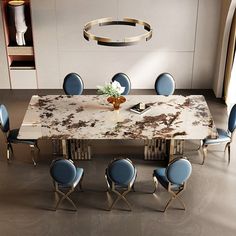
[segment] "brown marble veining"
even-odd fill
[[[111,106],[104,97],[91,95],[77,96],[55,95],[50,95],[46,96],[33,96],[31,100],[21,127],[18,138],[26,139],[31,138],[37,139],[41,138],[48,139],[52,138],[65,139],[151,139],[155,138],[168,139],[194,139],[215,138],[218,136],[213,120],[206,102],[203,96],[185,96],[174,95],[167,97],[163,96],[151,95],[126,96],[126,102],[122,104],[119,111],[113,111]],[[141,115],[131,112],[129,108],[140,102],[151,105],[151,109]]]

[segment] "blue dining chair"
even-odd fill
[[[157,94],[160,95],[168,96],[173,94],[175,90],[175,81],[172,75],[168,73],[163,73],[159,75],[155,82],[155,89]]]
[[[76,73],[70,73],[64,78],[63,87],[64,91],[66,95],[81,95],[83,91],[84,88],[84,84],[82,78]],[[53,143],[53,149],[59,149],[59,142],[58,140],[54,140]],[[69,156],[70,159],[70,153],[71,153],[69,149],[71,148],[71,141],[69,140],[67,140],[67,144]]]
[[[78,184],[80,188],[82,191],[82,181],[84,173],[84,170],[81,168],[76,168],[72,160],[64,159],[58,159],[53,161],[50,167],[50,173],[53,180],[53,183],[55,188],[55,192],[59,194],[61,196],[58,200],[55,207],[55,210],[57,210],[61,203],[66,199],[71,203],[73,207],[77,210],[77,208],[73,201],[69,198],[70,194],[74,191]]]
[[[116,159],[111,162],[106,170],[105,175],[108,188],[108,191],[110,191],[114,192],[117,196],[117,197],[112,203],[108,210],[110,210],[114,207],[117,202],[122,199],[127,205],[129,209],[130,210],[131,210],[131,206],[127,199],[124,197],[133,189],[134,191],[134,183],[137,176],[137,172],[136,169],[131,160],[127,159]]]
[[[0,107],[0,127],[4,135],[7,146],[7,160],[10,161],[11,157],[11,153],[12,155],[14,154],[12,144],[25,144],[29,145],[31,149],[31,153],[32,159],[34,166],[36,166],[36,162],[34,156],[34,151],[36,147],[40,152],[39,146],[38,148],[37,140],[22,139],[18,139],[17,137],[19,132],[19,129],[12,129],[11,131],[10,126],[9,115],[5,105],[1,104]]]
[[[112,82],[116,81],[119,82],[122,87],[125,87],[125,89],[123,93],[120,95],[128,95],[130,93],[131,87],[131,83],[129,78],[126,74],[122,73],[118,73],[114,75],[112,79]]]
[[[186,207],[184,203],[179,196],[185,189],[186,187],[186,183],[191,174],[192,170],[192,168],[191,164],[187,159],[183,158],[178,158],[180,159],[175,159],[166,167],[160,167],[154,170],[153,175],[154,182],[155,186],[154,192],[152,193],[155,193],[159,182],[172,196],[167,203],[164,209],[164,213],[168,208],[173,200],[177,199],[182,204],[183,208],[184,211]]]
[[[201,144],[201,146],[203,154],[203,159],[202,163],[203,165],[207,156],[207,149],[209,145],[213,145],[224,144],[225,142],[224,155],[228,147],[228,165],[230,162],[230,146],[236,129],[236,103],[231,109],[228,121],[228,130],[226,131],[227,130],[217,128],[218,135],[219,135],[217,139],[204,139]]]
[[[81,95],[83,91],[84,87],[83,81],[79,75],[75,73],[70,73],[64,78],[63,87],[64,91],[66,94],[67,95]]]

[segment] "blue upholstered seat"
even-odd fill
[[[60,187],[76,187],[81,179],[83,174],[83,169],[81,168],[76,168],[73,163],[69,160],[66,160],[62,159],[60,160],[56,160],[52,165],[50,169],[50,172],[53,179],[58,183]]]
[[[202,141],[203,159],[202,163],[203,165],[207,154],[207,149],[208,145],[220,144],[221,143],[226,143],[225,147],[225,151],[226,150],[228,146],[228,163],[230,163],[230,149],[231,137],[232,137],[236,127],[236,103],[232,108],[230,112],[230,115],[228,121],[228,131],[221,129],[217,129],[219,135],[217,139],[205,139]]]
[[[154,170],[153,175],[154,180],[155,184],[155,188],[154,193],[156,190],[158,182],[159,183],[172,194],[172,197],[168,202],[165,207],[165,208],[164,212],[169,206],[172,201],[176,198],[178,199],[185,209],[185,206],[181,199],[178,196],[185,188],[186,183],[190,176],[192,172],[192,168],[191,164],[188,160],[184,158],[179,158],[181,159],[176,159],[169,164],[166,168],[160,167]]]
[[[187,180],[190,176],[192,171],[192,167],[190,162],[187,159],[181,158],[177,160],[172,162],[167,168],[166,172],[166,176],[168,180],[171,184],[178,185],[183,185]]]
[[[108,189],[112,191],[117,195],[117,199],[113,201],[113,202],[109,208],[110,211],[116,203],[121,199],[127,204],[130,210],[131,210],[131,206],[127,199],[125,198],[126,194],[132,190],[130,189],[134,189],[134,184],[137,174],[137,173],[136,169],[132,163],[129,159],[118,159],[111,162],[106,170],[105,176],[107,181]]]
[[[168,73],[161,73],[156,80],[155,85],[155,89],[157,94],[159,95],[163,95],[168,96],[173,94],[175,90],[175,81],[173,77]]]
[[[72,160],[64,159],[59,159],[53,161],[50,168],[50,173],[54,183],[55,189],[55,191],[61,195],[61,197],[58,201],[56,205],[55,210],[59,207],[60,203],[65,199],[67,199],[73,206],[77,211],[77,208],[73,201],[69,198],[69,196],[74,190],[79,183],[81,189],[81,183],[83,176],[84,172],[82,168],[76,168]],[[64,190],[59,190],[62,189]]]
[[[219,136],[217,139],[208,139],[204,140],[204,144],[208,145],[218,143],[230,142],[231,138],[230,139],[230,134],[226,131],[222,129],[219,129],[218,127],[217,131]]]
[[[19,131],[19,129],[15,129],[11,130],[10,128],[9,115],[6,108],[2,103],[0,106],[0,127],[3,133],[5,133],[6,140],[7,144],[7,158],[9,161],[10,157],[10,151],[14,152],[11,144],[15,144],[19,143],[23,144],[27,144],[31,146],[35,147],[39,149],[37,145],[37,140],[19,139],[17,138]],[[32,158],[34,165],[36,165],[34,158]]]
[[[121,160],[116,160],[110,164],[107,170],[107,172],[108,178],[118,186],[126,187],[135,180],[136,175],[136,171],[132,163],[129,161],[125,159],[119,159]]]
[[[122,87],[125,87],[125,89],[123,93],[120,95],[128,95],[131,89],[131,83],[129,78],[126,74],[122,73],[117,73],[117,74],[113,76],[112,81],[112,82],[116,81],[119,82]]]
[[[6,108],[2,103],[0,106],[0,120],[1,128],[3,132],[8,132],[10,128],[9,123],[9,116]]]
[[[170,183],[172,188],[177,188],[183,185],[184,182],[188,179],[190,175],[192,170],[191,165],[189,161],[185,159],[180,159],[170,164],[167,168],[161,167],[155,169],[153,174],[157,179],[162,186],[167,189]]]
[[[22,143],[26,144],[33,145],[35,144],[35,140],[31,140],[19,139],[17,137],[19,133],[19,129],[12,129],[14,130],[10,130],[7,139],[8,137],[8,141],[12,143]]]
[[[121,188],[127,187],[129,185],[125,184],[115,183],[116,182],[112,181],[111,177],[110,179],[108,172],[107,174],[107,170],[106,169],[107,179],[107,180],[110,186],[112,186],[112,182],[114,182],[116,186],[116,187]],[[134,183],[135,179],[135,178],[137,174],[137,170],[135,168],[134,175],[134,176],[130,182],[131,187]]]
[[[163,187],[168,188],[169,181],[168,180],[166,176],[166,168],[162,167],[157,167],[159,168],[155,169],[153,174],[161,184]]]
[[[74,73],[69,73],[65,78],[64,80],[63,87],[64,90],[67,95],[81,95],[83,91],[84,87],[84,86],[83,82],[81,78],[78,74]]]

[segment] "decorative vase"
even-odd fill
[[[24,34],[26,33],[28,27],[27,26],[25,20],[25,1],[9,1],[8,3],[13,13],[14,17],[16,32],[16,41],[17,45],[22,46],[26,45]]]
[[[115,110],[119,110],[120,106],[120,104],[124,103],[126,100],[126,98],[122,96],[118,97],[108,97],[107,100],[109,103],[113,104],[114,111]]]

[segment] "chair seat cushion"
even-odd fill
[[[60,187],[76,187],[80,181],[83,175],[84,170],[82,169],[84,168],[76,168],[76,175],[74,179],[75,180],[73,180],[69,183],[67,185],[59,184]]]
[[[217,129],[217,131],[219,135],[220,136],[216,139],[207,139],[203,140],[204,144],[206,145],[215,144],[219,143],[230,142],[231,139],[229,133],[226,131],[222,129]]]
[[[157,167],[159,168],[155,169],[153,174],[157,179],[158,181],[164,188],[168,189],[168,186],[169,182],[166,176],[166,168],[162,167]],[[176,184],[172,185],[173,190],[174,189],[176,189],[180,186]]]
[[[8,135],[8,138],[7,138],[10,143],[22,143],[31,145],[35,145],[36,141],[37,140],[33,140],[19,139],[17,138],[19,131],[19,129],[13,129],[12,131],[11,129]]]

